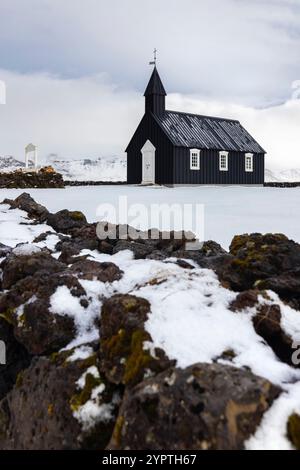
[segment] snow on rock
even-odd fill
[[[33,244],[25,243],[26,244],[21,244],[12,250],[12,253],[18,256],[29,256],[35,253],[37,253],[41,251],[41,248],[38,246]]]
[[[93,350],[90,346],[84,345],[74,348],[74,349],[73,353],[67,358],[67,362],[74,362],[78,360],[83,360],[88,358],[93,354]]]
[[[73,296],[68,288],[64,285],[58,287],[54,294],[50,298],[50,311],[59,315],[67,315],[73,319],[77,330],[77,337],[68,345],[66,349],[71,349],[79,345],[93,341],[98,339],[98,331],[95,325],[95,319],[99,316],[99,312],[101,307],[101,303],[98,297],[98,294],[90,296],[88,292],[88,297],[92,298],[87,308],[83,307],[80,302],[81,299]],[[99,282],[99,288],[101,288],[100,284],[104,284]],[[90,281],[86,281],[87,284]]]
[[[45,239],[45,240],[35,243],[35,246],[38,247],[43,248],[47,248],[51,251],[54,251],[56,245],[60,240],[57,234],[55,233],[49,233]]]
[[[197,267],[190,269],[184,269],[171,260],[160,261],[145,259],[134,260],[132,251],[126,250],[110,255],[88,250],[82,250],[80,255],[99,262],[109,261],[115,263],[124,273],[121,279],[110,283],[77,279],[85,290],[89,305],[82,306],[82,298],[73,296],[66,285],[59,286],[50,298],[50,311],[60,315],[66,315],[74,319],[77,330],[77,336],[65,349],[76,348],[68,360],[72,361],[88,357],[91,351],[87,343],[98,339],[99,333],[96,324],[103,300],[117,293],[130,294],[145,298],[150,302],[151,310],[145,326],[152,338],[154,347],[162,348],[170,359],[176,359],[178,367],[186,367],[198,362],[210,363],[214,361],[228,363],[222,355],[225,351],[232,350],[233,354],[230,364],[236,367],[249,367],[253,373],[263,377],[282,387],[284,391],[265,415],[261,424],[254,435],[247,443],[248,449],[290,449],[291,445],[286,436],[286,422],[291,413],[300,410],[300,371],[280,361],[275,355],[273,351],[255,331],[251,320],[256,310],[249,308],[235,313],[229,309],[230,303],[236,298],[237,294],[221,285],[214,271]],[[24,244],[14,249],[14,254],[34,253],[43,246],[39,244],[35,245],[28,244],[38,235],[50,229],[46,224],[33,224],[26,218],[26,213],[0,205],[0,225],[1,233],[0,242],[12,246],[22,242]],[[105,389],[105,384],[101,383],[92,392],[90,399],[83,405],[74,411],[74,415],[82,424],[86,430],[100,420],[109,421],[120,397],[115,393],[113,401],[109,403],[101,402],[101,395]],[[298,312],[285,304],[272,292],[268,292],[269,300],[259,295],[259,303],[275,303],[279,305],[282,313],[281,324],[285,332],[295,340],[300,336],[300,317]],[[53,249],[57,240],[54,233],[46,244]],[[99,379],[99,374],[97,368],[90,368],[87,372]],[[86,375],[80,378],[77,384],[79,389],[83,388]]]
[[[15,209],[11,210],[7,204],[0,204],[0,242],[6,245],[13,247],[21,243],[32,243],[33,240],[42,233],[53,229],[45,224],[36,224],[27,217],[27,213],[19,209]]]
[[[289,417],[294,413],[300,413],[300,382],[286,386],[286,391],[276,400],[271,408],[266,412],[260,425],[256,432],[245,444],[246,449],[251,450],[293,450],[293,447],[286,435],[287,431],[287,422]]]
[[[116,407],[120,402],[120,397],[116,392],[111,403],[99,403],[99,398],[104,390],[105,388],[104,384],[101,384],[92,391],[91,398],[84,405],[80,406],[78,410],[73,413],[74,417],[82,424],[83,431],[86,431],[92,428],[99,422],[110,422],[113,418],[113,412]]]
[[[99,422],[110,422],[113,418],[113,412],[120,401],[120,397],[118,393],[115,392],[110,403],[105,403],[101,402],[101,396],[106,387],[104,383],[100,383],[98,386],[94,387],[91,393],[90,399],[73,412],[73,416],[81,423],[83,431],[87,431],[95,426]],[[100,380],[100,376],[97,367],[91,365],[83,374],[76,383],[79,390],[83,390],[86,384],[86,379],[88,375],[92,375],[96,379]]]

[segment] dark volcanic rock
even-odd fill
[[[8,246],[1,243],[0,244],[0,258],[5,257],[12,251],[12,248]]]
[[[95,224],[88,224],[78,228],[70,229],[69,233],[72,237],[65,238],[58,242],[55,248],[58,251],[62,251],[59,259],[67,264],[71,264],[74,262],[73,257],[80,254],[81,250],[86,249],[91,250],[95,250],[100,248],[100,242],[96,235],[96,228]]]
[[[292,357],[294,350],[292,347],[294,340],[284,332],[281,326],[281,313],[280,306],[275,304],[271,305],[265,304],[259,307],[257,313],[252,321],[256,332],[265,339],[265,340],[273,350],[280,360],[293,366]]]
[[[0,449],[38,450],[49,450],[104,449],[108,442],[114,425],[119,401],[119,396],[115,386],[109,384],[99,375],[96,354],[85,360],[68,361],[66,356],[70,353],[65,352],[51,358],[42,357],[33,361],[31,366],[20,375],[14,388],[0,404]],[[98,407],[103,406],[103,417],[99,414],[90,422],[81,421],[81,411],[90,399]],[[83,383],[80,387],[77,382],[81,377]]]
[[[287,427],[287,431],[288,437],[291,442],[297,450],[300,450],[300,418],[299,414],[294,413],[289,417]]]
[[[256,287],[260,289],[268,290],[272,290],[278,294],[282,300],[287,302],[294,308],[300,310],[300,268],[298,268],[293,270],[285,272],[281,274],[256,282]]]
[[[125,394],[109,449],[128,450],[194,450],[205,449],[232,450],[243,449],[244,443],[255,431],[261,420],[264,413],[280,393],[280,389],[263,379],[258,377],[247,371],[217,364],[197,364],[182,370],[172,368],[139,384]]]
[[[13,333],[13,327],[2,318],[0,316],[0,340],[4,342],[5,346],[5,364],[0,363],[0,398],[1,400],[13,386],[20,371],[30,365],[30,357],[25,348],[15,340]]]
[[[71,266],[70,271],[77,275],[81,279],[92,280],[96,279],[102,282],[112,282],[121,279],[123,273],[114,263],[108,262],[104,262],[100,263],[95,261],[89,260],[83,260],[75,263]]]
[[[112,297],[105,301],[102,307],[100,323],[100,357],[101,369],[109,381],[118,384],[123,384],[132,386],[142,380],[146,374],[156,374],[169,367],[175,363],[169,360],[161,349],[157,348],[153,352],[145,348],[145,341],[151,344],[152,339],[148,332],[144,329],[144,324],[147,319],[150,308],[149,302],[145,299],[129,295],[123,295],[119,294]]]
[[[57,231],[57,232],[68,233],[74,229],[82,227],[88,223],[83,213],[79,211],[70,211],[65,209],[53,214],[48,214],[47,221],[48,225],[49,225]]]
[[[153,246],[151,244],[147,244],[134,241],[126,240],[119,240],[113,248],[113,254],[114,254],[120,251],[127,250],[131,250],[134,254],[134,258],[137,259],[143,259],[147,257],[153,250]]]
[[[293,341],[291,337],[284,332],[281,325],[281,310],[278,304],[268,302],[269,298],[267,292],[256,290],[250,290],[239,293],[234,301],[229,306],[230,310],[234,311],[241,311],[247,308],[251,308],[255,307],[256,312],[252,319],[254,328],[257,334],[260,335],[273,350],[280,360],[292,366],[295,366],[292,361],[292,357],[294,350],[292,347]],[[259,295],[265,298],[265,302],[258,299]],[[294,315],[299,315],[296,311]]]
[[[12,253],[1,263],[0,267],[2,270],[2,289],[10,289],[16,282],[28,276],[30,276],[42,271],[49,274],[55,272],[63,271],[66,267],[66,266],[51,256],[48,250],[43,249],[39,252],[33,253],[29,255],[16,255]]]
[[[32,243],[38,243],[47,240],[48,236],[55,235],[61,240],[68,239],[68,237],[58,233],[54,231],[47,231],[42,233],[35,238]]]
[[[240,311],[247,308],[251,308],[257,305],[259,301],[258,300],[258,296],[260,292],[257,290],[250,290],[239,293],[233,302],[229,305],[230,310],[235,311]]]
[[[20,171],[16,171],[11,173],[0,173],[0,188],[64,188],[64,183],[63,178],[61,174],[55,172],[49,173],[30,171],[24,172]]]
[[[73,318],[66,315],[57,314],[55,311],[50,311],[50,297],[55,292],[58,287],[63,286],[69,289],[72,296],[86,300],[86,293],[75,277],[67,273],[57,273],[49,274],[44,272],[40,272],[34,276],[28,276],[20,281],[9,291],[0,296],[0,313],[14,328],[14,335],[19,342],[24,345],[30,354],[36,355],[47,354],[60,349],[68,344],[75,337],[75,326]]]
[[[234,257],[219,274],[221,279],[229,284],[232,289],[239,291],[250,289],[254,286],[259,286],[259,281],[280,275],[284,272],[290,271],[300,266],[300,245],[281,234],[269,234],[263,235],[255,233],[249,235],[247,234],[234,237],[230,247],[230,252]]]
[[[194,250],[180,250],[176,251],[171,255],[178,258],[191,259],[197,263],[200,267],[214,270],[218,275],[222,275],[223,272],[226,267],[231,261],[233,257],[229,254],[217,243],[210,240],[203,243],[200,249]]]
[[[43,205],[39,204],[27,193],[23,193],[14,200],[4,200],[3,203],[7,203],[11,206],[12,210],[17,208],[26,212],[27,212],[29,218],[38,220],[39,222],[43,222],[47,219],[48,211]]]

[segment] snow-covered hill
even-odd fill
[[[46,158],[45,162],[40,164],[52,165],[56,171],[63,175],[64,180],[79,181],[126,181],[126,159],[118,157],[103,158],[91,159],[93,158],[71,159],[60,159],[55,153]],[[265,182],[300,182],[300,168],[296,168],[280,170],[270,169],[266,168],[265,173]],[[25,167],[24,163],[11,156],[0,157],[0,172],[4,172],[13,171],[21,167]]]
[[[52,165],[56,171],[62,174],[65,180],[90,181],[122,181],[126,180],[126,160],[117,157],[92,159],[86,158],[74,160],[70,159],[60,159],[55,155],[50,155],[44,162],[40,162],[41,165]],[[25,164],[11,156],[0,157],[0,172],[9,172],[25,166]]]
[[[300,168],[296,169],[274,170],[266,169],[265,172],[265,181],[268,182],[299,182],[300,180]]]
[[[107,158],[89,159],[89,158],[74,160],[60,160],[54,155],[47,158],[47,163],[53,166],[56,171],[60,172],[65,180],[90,181],[122,181],[126,180],[126,160],[117,157]]]
[[[0,157],[0,172],[8,172],[13,171],[21,167],[24,167],[25,165],[24,163],[19,161],[13,157],[11,156],[3,156],[5,157]]]

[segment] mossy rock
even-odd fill
[[[8,323],[11,325],[14,325],[15,310],[17,309],[11,308],[7,308],[4,312],[0,313],[0,318],[2,318]]]
[[[117,384],[122,384],[126,386],[132,386],[143,380],[145,376],[156,374],[161,371],[170,366],[171,362],[165,355],[163,351],[157,348],[154,355],[145,345],[146,342],[151,343],[152,341],[150,334],[146,331],[144,326],[150,310],[150,305],[148,301],[142,298],[130,295],[122,295],[118,294],[105,301],[102,308],[100,323],[100,368],[110,382]]]
[[[78,221],[82,221],[86,222],[86,218],[82,212],[80,211],[71,211],[70,214],[70,216],[73,220]]]
[[[288,436],[290,440],[297,450],[300,450],[300,417],[298,414],[294,413],[289,417],[287,425],[287,430]]]
[[[82,390],[72,396],[70,400],[70,405],[71,409],[73,412],[78,411],[78,409],[82,406],[90,399],[93,389],[100,385],[103,381],[99,378],[90,373],[87,373],[85,379],[85,384]]]

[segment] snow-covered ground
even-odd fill
[[[64,189],[34,189],[26,190],[36,200],[53,212],[66,208],[72,210],[81,210],[87,217],[90,222],[97,221],[97,209],[100,204],[111,203],[118,209],[119,196],[128,196],[128,206],[135,203],[144,204],[148,210],[151,204],[204,204],[204,239],[211,239],[220,243],[224,248],[228,247],[234,235],[238,234],[255,232],[268,233],[282,232],[290,238],[300,242],[300,188],[232,187],[183,187],[177,188],[124,186],[97,186],[71,187]],[[7,198],[13,199],[25,191],[14,189],[0,189],[0,200]],[[141,224],[142,229],[147,228],[147,216],[150,212],[146,212]],[[169,230],[168,220],[163,220],[160,228]],[[180,221],[177,216],[173,228],[181,229]],[[124,222],[124,214],[121,214],[121,222]],[[133,218],[128,218],[130,224]]]
[[[51,305],[57,314],[73,316],[77,328],[77,337],[68,347],[79,345],[78,354],[82,354],[83,344],[98,337],[98,328],[93,325],[93,321],[98,317],[103,297],[109,297],[116,293],[128,293],[148,299],[152,307],[146,327],[153,339],[154,346],[163,348],[169,357],[177,361],[178,366],[185,367],[197,362],[213,362],[227,349],[233,349],[236,355],[230,364],[239,367],[247,366],[256,374],[264,377],[281,386],[284,391],[265,415],[255,434],[246,444],[247,449],[291,449],[292,447],[286,436],[286,425],[289,415],[295,412],[300,412],[300,397],[299,390],[300,371],[280,362],[271,349],[255,331],[251,319],[256,310],[247,308],[243,311],[234,313],[227,308],[237,294],[222,286],[213,271],[196,267],[191,270],[181,268],[170,259],[165,261],[147,260],[134,260],[133,255],[128,249],[112,255],[102,254],[97,251],[83,250],[81,254],[99,262],[112,261],[125,273],[121,279],[110,284],[94,280],[79,280],[92,301],[82,316],[81,298],[73,297],[66,286],[60,286],[50,298]],[[14,246],[18,243],[31,242],[36,235],[50,229],[44,224],[33,225],[24,212],[19,210],[9,210],[7,205],[1,204],[0,209],[0,243],[8,243],[11,236],[10,246]],[[270,291],[268,302],[279,304],[282,312],[281,328],[296,341],[300,336],[300,322],[299,313],[281,302],[276,294]],[[59,192],[44,191],[44,201],[40,197],[40,202],[52,202],[51,210],[58,195],[67,195],[59,204],[64,208],[69,197],[76,194],[72,191]],[[17,254],[22,255],[46,245],[49,249],[54,250],[55,233],[36,246],[17,247]],[[92,407],[76,418],[88,423],[94,417],[95,407]],[[87,191],[85,200],[91,202],[87,195],[96,195],[91,191]],[[12,197],[16,195],[10,191],[6,196]],[[154,190],[151,194],[163,194]],[[162,282],[150,282],[155,279]],[[230,208],[229,199],[226,206]],[[261,297],[260,302],[267,301]],[[134,193],[137,198],[136,188]],[[220,359],[224,363],[230,363]]]

